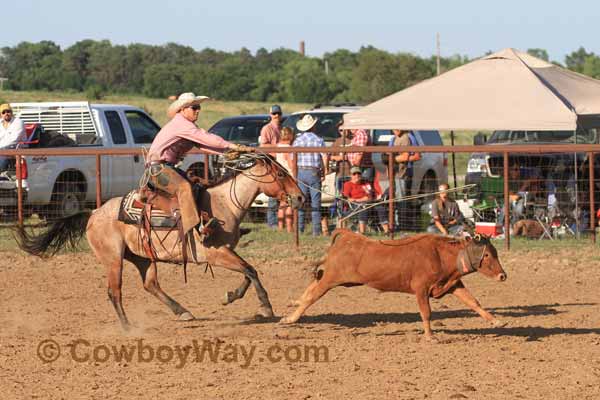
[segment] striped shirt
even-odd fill
[[[323,139],[319,137],[315,134],[311,132],[304,132],[294,140],[293,147],[325,147],[325,143]],[[303,168],[311,167],[320,169],[323,165],[320,153],[298,153],[298,159],[297,163],[298,167],[305,167]]]
[[[348,153],[348,158],[352,166],[369,167],[373,167],[371,153],[364,153],[360,152],[358,153]],[[362,129],[358,129],[353,131],[353,135],[351,143],[351,146],[368,146],[370,143],[370,139],[369,135],[367,131]],[[362,154],[362,158],[360,161],[358,160]]]

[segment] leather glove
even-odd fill
[[[238,144],[233,144],[233,147],[229,150],[231,150],[242,153],[253,152],[256,150],[252,147],[244,145]]]
[[[223,153],[223,157],[228,161],[232,161],[238,159],[240,156],[240,152],[236,150],[231,149],[229,150],[228,150]]]

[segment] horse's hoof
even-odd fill
[[[271,307],[262,307],[258,310],[260,311],[257,314],[258,316],[266,318],[270,318],[274,317],[274,313]]]
[[[501,328],[506,326],[508,323],[506,321],[498,320],[499,319],[494,319],[492,322],[492,326],[497,328]]]
[[[234,293],[230,291],[229,291],[227,292],[226,292],[224,300],[222,302],[223,305],[227,305],[234,301]]]
[[[178,321],[191,321],[195,319],[195,317],[188,311],[186,311],[179,315]]]

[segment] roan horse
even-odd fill
[[[239,225],[243,217],[259,193],[285,201],[293,207],[300,207],[304,199],[296,182],[283,167],[268,155],[248,155],[253,165],[245,170],[238,169],[234,176],[203,192],[200,202],[201,209],[208,210],[221,222],[221,226],[197,249],[197,262],[240,272],[245,276],[241,286],[233,291],[227,292],[223,304],[228,304],[243,297],[250,284],[254,285],[260,303],[259,316],[272,317],[273,311],[266,291],[260,281],[256,270],[234,251],[240,237]],[[41,257],[53,255],[68,243],[72,245],[85,233],[95,255],[107,269],[108,285],[108,295],[124,329],[130,326],[122,304],[122,281],[123,259],[130,261],[139,270],[145,289],[167,305],[180,320],[194,320],[192,314],[164,292],[159,285],[156,264],[148,258],[141,242],[139,228],[135,225],[128,225],[117,219],[122,198],[113,198],[96,210],[79,213],[54,222],[45,232],[35,236],[19,228],[16,239],[24,251]],[[178,235],[160,231],[153,231],[152,242],[162,242],[156,249],[157,259],[162,262],[179,263],[183,261],[181,246],[177,245]],[[202,243],[201,238],[196,237],[196,243]]]
[[[483,309],[462,283],[461,277],[476,271],[499,281],[506,281],[506,275],[499,262],[496,250],[487,237],[476,235],[474,239],[459,239],[437,235],[423,234],[397,240],[374,241],[344,229],[334,231],[331,244],[326,255],[315,267],[315,280],[311,283],[297,302],[298,308],[290,315],[282,319],[280,323],[295,323],[306,309],[331,289],[337,286],[353,286],[366,285],[382,291],[395,291],[415,294],[423,323],[425,336],[432,340],[429,297],[440,298],[450,293],[497,327],[503,324]]]

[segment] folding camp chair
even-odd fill
[[[498,216],[498,210],[502,208],[503,201],[497,201],[503,198],[503,188],[504,182],[502,177],[482,177],[480,185],[480,190],[479,201],[470,208],[473,210],[476,222],[490,222],[490,220],[496,221]]]

